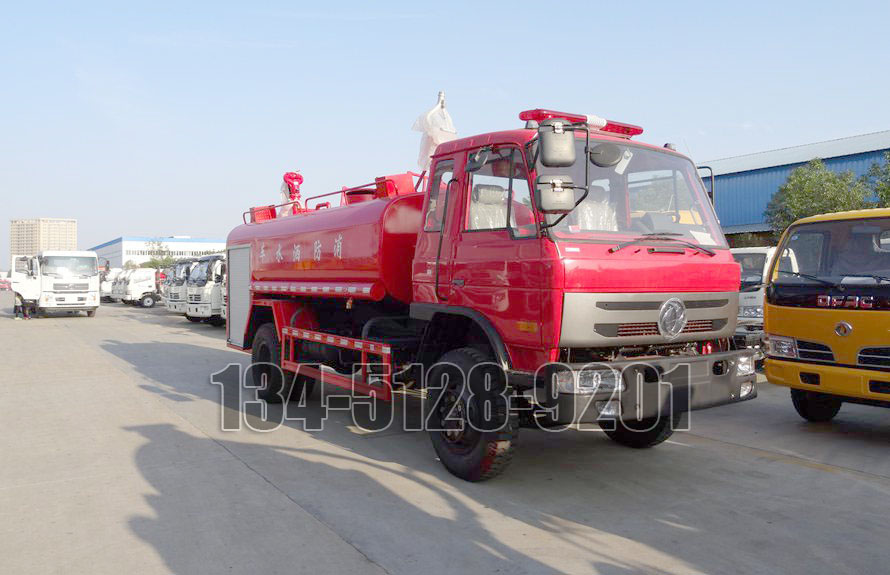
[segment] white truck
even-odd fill
[[[100,304],[100,282],[97,257],[96,253],[91,251],[42,251],[35,256],[19,255],[12,255],[10,276],[12,288],[24,304],[30,307],[39,315],[55,311],[85,311],[89,317],[94,317]]]
[[[187,281],[191,271],[197,265],[197,258],[179,260],[174,264],[172,273],[168,279],[168,283],[165,297],[167,310],[179,314],[186,314],[187,310]]]
[[[115,279],[112,283],[111,300],[116,303],[122,302],[123,298],[126,294],[126,289],[127,281],[133,270],[131,269],[124,269]]]
[[[733,257],[741,265],[741,277],[737,328],[734,337],[737,346],[756,349],[755,359],[759,364],[764,358],[762,349],[764,330],[763,308],[767,275],[771,261],[776,251],[775,247],[758,247],[736,248],[731,249]]]
[[[132,270],[126,279],[126,283],[122,287],[122,291],[121,300],[125,303],[136,305],[140,305],[145,308],[149,308],[154,307],[161,297],[160,295],[159,274],[158,270],[154,268],[137,268]]]
[[[111,268],[100,273],[100,299],[105,302],[112,301],[112,293],[113,285],[118,276],[124,271],[120,268]]]
[[[222,315],[223,298],[222,293],[223,279],[226,273],[225,264],[225,257],[222,253],[200,257],[187,279],[187,304],[186,317],[189,321],[196,322],[205,321],[214,325],[223,325],[225,321]]]

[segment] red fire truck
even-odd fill
[[[435,450],[447,470],[469,481],[496,476],[512,458],[519,427],[599,423],[610,439],[631,447],[649,447],[669,438],[684,412],[750,399],[756,395],[752,352],[733,348],[740,276],[694,164],[673,149],[634,142],[640,127],[595,117],[537,109],[520,113],[525,127],[455,140],[438,146],[428,175],[398,174],[295,204],[294,215],[277,216],[277,205],[251,209],[228,237],[228,344],[250,353],[260,368],[252,370],[259,397],[271,402],[300,395],[318,380],[384,401],[409,391],[424,396],[424,418]],[[334,194],[340,195],[340,206],[319,202]]]

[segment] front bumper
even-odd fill
[[[169,311],[177,313],[186,313],[188,305],[185,301],[170,301],[169,298],[166,302],[166,306]]]
[[[625,389],[621,391],[599,391],[593,394],[559,393],[549,389],[542,402],[540,393],[536,394],[541,406],[556,411],[552,413],[554,422],[562,424],[591,422],[601,419],[601,412],[609,408],[608,402],[619,402],[621,417],[626,420],[636,420],[702,409],[749,400],[756,397],[755,374],[738,375],[736,366],[741,356],[755,357],[752,349],[695,356],[681,356],[612,362],[606,365],[622,374]],[[582,370],[584,364],[571,364],[572,370]],[[602,418],[615,417],[610,414],[602,414]],[[743,396],[743,383],[747,391]]]
[[[770,383],[787,387],[839,396],[853,399],[890,404],[890,372],[870,369],[863,369],[852,366],[844,366],[778,359],[773,357],[768,357],[765,363],[766,377]]]
[[[733,337],[734,342],[738,348],[750,348],[755,349],[755,359],[760,362],[764,357],[763,348],[764,350],[764,331],[762,321],[759,323],[748,323],[742,324],[740,319],[739,323]]]
[[[209,318],[220,315],[219,309],[215,314],[210,303],[188,303],[185,314],[191,317]]]

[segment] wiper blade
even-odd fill
[[[632,245],[636,245],[650,241],[663,241],[679,243],[689,248],[693,249],[710,256],[715,256],[716,252],[697,244],[680,239],[674,236],[683,234],[667,233],[653,233],[645,234],[640,237],[620,243],[609,249],[609,253],[614,253],[624,248]]]
[[[884,281],[890,282],[890,277],[874,274],[850,274],[844,273],[842,277],[853,277],[870,278],[875,280],[879,282]]]
[[[829,281],[814,275],[791,271],[785,270],[778,270],[778,273],[783,273],[809,280],[815,281],[824,285],[834,287],[839,286],[835,282]]]
[[[755,291],[763,287],[766,284],[761,283],[757,284],[756,284],[744,286],[743,285],[740,291],[743,292],[748,292]]]

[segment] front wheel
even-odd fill
[[[611,420],[601,424],[603,430],[609,438],[618,443],[625,446],[639,449],[652,447],[661,443],[668,439],[679,425],[682,418],[682,413],[669,416],[653,417],[633,421]]]
[[[511,462],[518,437],[518,418],[510,412],[507,399],[505,375],[499,367],[491,363],[488,357],[475,348],[461,348],[445,353],[431,370],[427,382],[426,415],[428,429],[433,446],[441,462],[454,475],[468,481],[483,481],[499,475]]]
[[[90,309],[92,310],[87,310],[86,315],[87,313],[87,317],[92,318],[96,316],[97,310],[95,309]]]
[[[156,303],[154,297],[150,295],[146,295],[141,298],[139,302],[142,308],[150,308],[154,307],[155,303]]]
[[[793,405],[800,416],[805,419],[812,422],[827,422],[833,419],[839,411],[842,405],[842,401],[835,397],[825,394],[795,389],[791,389],[791,396]]]
[[[187,315],[185,316],[190,322],[195,323],[199,323],[201,322],[205,319],[201,317],[190,316]]]

